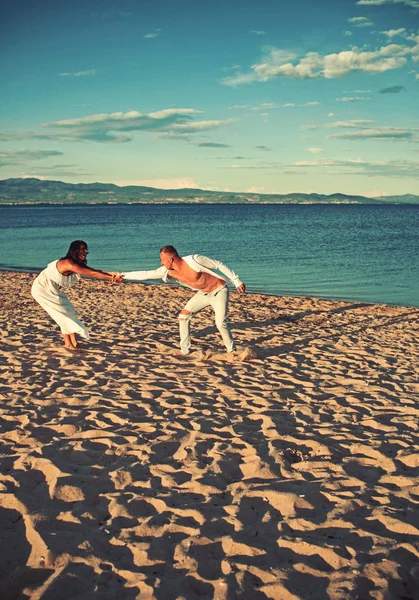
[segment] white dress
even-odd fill
[[[50,263],[38,276],[33,283],[31,291],[33,297],[60,327],[63,334],[67,334],[76,333],[88,340],[90,336],[86,326],[79,320],[75,310],[68,298],[60,288],[70,288],[74,286],[80,278],[80,275],[74,273],[66,277],[57,270],[57,260]]]

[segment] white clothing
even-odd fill
[[[33,297],[60,327],[62,333],[67,334],[76,333],[86,339],[90,338],[87,328],[79,319],[74,308],[65,294],[61,290],[61,288],[70,288],[74,286],[80,278],[80,275],[74,273],[68,276],[63,275],[58,271],[57,266],[58,259],[48,264],[46,268],[40,273],[33,283],[31,291]]]
[[[205,292],[182,282],[171,276],[169,271],[166,267],[162,266],[156,270],[127,272],[121,274],[128,280],[135,280],[162,279],[166,283],[169,279],[176,281],[181,285],[198,291],[183,308],[191,314],[180,313],[179,318],[180,346],[183,354],[188,354],[191,345],[190,334],[190,320],[195,313],[207,306],[212,306],[215,314],[215,322],[228,352],[234,351],[235,347],[234,340],[228,327],[227,320],[229,294],[226,282],[221,283],[219,288],[211,292]],[[237,274],[220,261],[201,255],[195,254],[182,257],[185,262],[196,272],[206,272],[218,278],[218,275],[210,269],[216,269],[228,277],[237,289],[242,283]]]
[[[214,276],[218,277],[219,276],[210,269],[216,269],[228,277],[237,289],[242,283],[237,274],[220,261],[204,256],[196,254],[183,257],[182,258],[195,272],[204,272],[209,273]],[[199,289],[179,281],[171,276],[169,271],[166,267],[162,266],[154,270],[142,271],[135,271],[123,273],[122,274],[126,280],[136,280],[161,279],[166,283],[169,279],[177,281],[181,285],[195,290]]]
[[[208,306],[213,308],[215,315],[215,323],[217,328],[220,333],[227,351],[231,352],[235,350],[235,344],[230,330],[227,321],[229,294],[228,287],[226,285],[213,292],[208,292],[198,291],[187,303],[184,308],[191,314],[186,314],[180,313],[179,318],[180,347],[183,354],[188,354],[191,345],[190,332],[190,323],[191,319],[195,313]]]

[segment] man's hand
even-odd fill
[[[239,293],[244,294],[246,290],[245,284],[243,282],[241,285],[236,288]]]

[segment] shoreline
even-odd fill
[[[335,302],[358,303],[368,305],[382,305],[391,307],[410,308],[419,308],[419,305],[385,302],[363,300],[358,298],[338,297],[330,297],[319,295],[308,295],[305,293],[274,293],[246,288],[246,295],[254,295],[278,298],[286,297],[287,298],[295,298],[311,300],[319,300]],[[10,267],[1,264],[0,269],[0,273],[15,273],[38,274],[46,267],[20,267],[15,265]],[[147,285],[166,286],[170,288],[176,288],[178,284],[169,284],[156,281],[151,283],[146,281],[142,282],[127,281],[123,284],[128,285],[139,283],[143,285]],[[229,289],[234,292],[234,287],[228,284]]]
[[[64,352],[58,329],[29,293],[34,274],[3,271],[0,293],[2,327],[0,409],[0,593],[1,597],[58,598],[66,589],[71,597],[164,598],[285,598],[305,600],[314,596],[334,600],[366,598],[373,589],[376,598],[414,598],[419,585],[419,515],[419,308],[254,294],[231,296],[229,321],[240,351],[233,358],[225,353],[210,310],[205,309],[192,319],[192,353],[185,358],[174,353],[178,343],[177,315],[192,291],[149,284],[114,285],[85,278],[67,294],[92,336],[83,353]]]
[[[80,206],[84,207],[95,206],[109,206],[118,205],[123,206],[142,205],[155,206],[178,205],[187,205],[191,204],[198,205],[226,205],[230,206],[239,205],[277,205],[284,206],[288,205],[297,206],[334,206],[338,205],[377,206],[419,206],[419,202],[385,201],[362,202],[350,201],[323,202],[315,201],[297,201],[293,202],[269,201],[249,201],[221,202],[217,201],[211,202],[207,201],[203,202],[194,200],[186,200],[180,201],[177,199],[173,201],[167,201],[149,202],[151,201],[111,202],[0,202],[0,206],[14,207],[27,206],[33,207],[37,206],[41,207],[56,206]]]

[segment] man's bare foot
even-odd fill
[[[254,348],[246,347],[238,347],[234,351],[227,353],[228,359],[232,362],[243,362],[251,360],[257,358],[257,354]]]
[[[210,350],[202,350],[197,353],[197,359],[200,360],[204,360],[204,361],[212,359],[215,355],[215,353]]]

